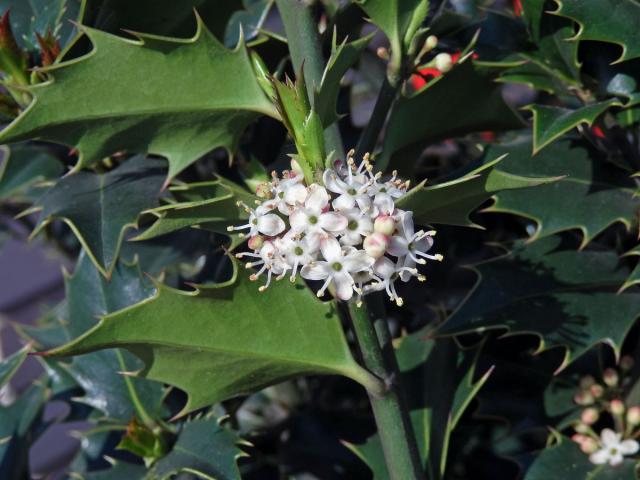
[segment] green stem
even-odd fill
[[[304,65],[305,78],[307,82],[307,90],[312,106],[314,101],[314,92],[320,85],[324,69],[324,64],[316,22],[314,20],[308,1],[300,0],[275,0],[284,26],[294,70],[298,73]],[[326,128],[324,132],[326,151],[334,151],[338,158],[344,158],[344,150],[337,122]]]
[[[421,480],[425,478],[419,457],[417,445],[407,409],[401,398],[398,384],[399,374],[395,362],[386,362],[375,331],[369,312],[365,306],[358,307],[353,303],[349,303],[349,309],[350,317],[357,339],[364,365],[373,373],[385,381],[388,388],[382,393],[368,392],[383,449],[385,459],[390,478],[394,480]]]
[[[355,158],[360,159],[366,152],[372,152],[375,146],[386,119],[397,95],[401,82],[398,80],[390,81],[386,76],[383,83],[377,98],[370,120],[361,135],[356,148],[356,154]]]

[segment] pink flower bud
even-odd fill
[[[363,242],[363,247],[366,253],[370,256],[374,258],[379,258],[383,256],[389,244],[389,240],[388,236],[378,232],[374,232],[365,238]]]
[[[635,426],[640,425],[640,407],[636,406],[629,408],[627,412],[627,421],[630,425]]]
[[[248,241],[248,245],[250,249],[254,250],[258,250],[263,247],[264,242],[264,238],[260,235],[258,235],[251,237]]]
[[[616,370],[612,368],[607,368],[603,373],[603,379],[605,384],[611,387],[615,387],[618,383],[619,378]]]
[[[590,405],[594,403],[594,399],[590,392],[586,391],[579,391],[574,397],[574,402],[579,405]]]
[[[624,413],[625,409],[624,403],[621,400],[617,399],[613,399],[615,400],[611,400],[609,407],[612,414],[617,415],[621,415]]]
[[[584,424],[588,425],[592,425],[598,421],[599,417],[599,413],[597,409],[593,408],[588,408],[584,410],[583,409],[581,416],[581,420]]]
[[[634,360],[631,356],[627,355],[626,355],[621,358],[620,363],[620,368],[624,371],[630,371],[634,364]]]
[[[391,216],[387,215],[379,215],[374,222],[374,231],[388,236],[392,235],[394,233],[396,226],[395,220]]]
[[[598,384],[593,384],[589,389],[590,394],[595,398],[600,398],[602,397],[604,393],[604,389],[602,385]]]
[[[598,450],[599,446],[598,447],[598,442],[594,439],[590,437],[586,437],[580,444],[580,447],[582,451],[586,454],[591,454]]]
[[[591,386],[595,384],[595,380],[593,376],[589,375],[586,375],[581,378],[579,383],[580,387],[580,388],[585,390],[590,388]]]

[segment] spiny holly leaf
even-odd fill
[[[236,462],[241,457],[247,455],[238,448],[239,439],[236,434],[221,426],[215,418],[198,419],[185,423],[171,452],[165,457],[159,460],[149,472],[149,478],[163,480],[181,473],[189,473],[203,479],[230,480],[240,480],[240,472]]]
[[[496,203],[486,210],[510,213],[530,218],[536,221],[538,227],[532,238],[533,239],[576,228],[583,232],[582,247],[613,223],[620,221],[629,228],[637,222],[640,199],[634,196],[637,187],[627,173],[607,163],[594,152],[588,151],[581,143],[566,139],[554,143],[532,158],[529,139],[521,139],[501,146],[491,147],[486,151],[487,158],[508,154],[501,164],[501,169],[513,175],[567,176],[560,181],[528,190],[499,192],[496,196]]]
[[[224,43],[227,47],[231,48],[235,47],[244,35],[245,40],[249,41],[257,37],[273,5],[275,0],[243,0],[242,3],[244,9],[234,12],[231,16],[226,26],[224,38]]]
[[[637,20],[640,16],[640,4],[634,0],[555,0],[558,6],[554,14],[570,18],[579,24],[579,30],[573,40],[592,40],[614,43],[622,46],[622,54],[615,62],[619,62],[640,57],[640,33],[638,29]]]
[[[11,26],[17,41],[24,48],[28,50],[38,50],[38,43],[36,33],[43,36],[49,31],[53,32],[63,46],[67,44],[74,32],[74,26],[71,20],[77,20],[81,9],[81,0],[33,0],[29,1],[19,0],[0,0],[0,12],[10,11]]]
[[[583,453],[577,443],[562,435],[554,433],[555,445],[543,450],[533,463],[526,473],[524,480],[547,480],[551,478],[561,478],[565,480],[636,480],[636,461],[629,459],[625,460],[620,466],[614,468],[608,465],[596,465],[590,462],[587,454]]]
[[[34,236],[53,220],[61,220],[67,223],[79,240],[98,269],[107,277],[111,274],[118,256],[125,230],[136,226],[136,220],[141,211],[152,207],[156,204],[165,176],[164,161],[137,156],[126,161],[117,168],[105,174],[97,174],[86,171],[64,177],[37,201],[36,208],[41,210],[40,220],[31,236]]]
[[[618,257],[613,251],[596,252],[589,251],[561,250],[559,237],[548,237],[529,244],[518,243],[511,253],[473,266],[479,280],[468,297],[439,330],[440,334],[455,334],[505,328],[511,334],[536,334],[540,340],[539,350],[555,347],[565,347],[565,357],[560,369],[599,343],[608,343],[618,355],[621,344],[640,312],[640,294],[615,294],[629,272],[619,266]]]
[[[217,147],[233,150],[246,126],[261,114],[278,116],[257,83],[248,54],[242,45],[233,51],[228,50],[198,21],[198,30],[192,39],[177,39],[140,35],[140,40],[135,42],[96,30],[84,27],[84,31],[94,45],[91,53],[81,58],[59,64],[46,70],[53,78],[32,88],[34,99],[29,107],[0,134],[0,141],[7,142],[36,138],[73,145],[79,152],[77,170],[121,150],[162,155],[169,159],[169,175],[170,179],[207,152]]]
[[[260,294],[256,284],[249,281],[248,274],[236,275],[229,282],[192,292],[183,292],[159,285],[155,296],[134,306],[102,318],[96,327],[72,342],[48,353],[61,356],[81,354],[110,347],[126,348],[144,360],[146,367],[141,375],[179,387],[189,395],[188,401],[181,413],[186,413],[242,393],[248,393],[295,376],[310,374],[342,374],[364,383],[371,377],[352,359],[340,323],[331,304],[320,303],[302,283],[277,282]]]
[[[399,60],[411,43],[415,34],[428,13],[429,9],[429,0],[356,0],[359,5],[371,19],[385,34],[390,42],[392,55],[397,55]]]
[[[624,283],[620,289],[620,291],[624,291],[632,286],[640,283],[640,261],[635,267]],[[625,253],[625,256],[640,256],[640,245]]]
[[[435,141],[479,131],[501,131],[523,127],[522,121],[504,101],[501,92],[501,85],[493,81],[474,67],[472,61],[467,60],[453,68],[450,72],[432,81],[423,89],[410,97],[402,97],[396,102],[389,120],[382,153],[379,160],[380,168],[386,168],[393,156],[392,167],[407,170],[413,165],[407,164],[413,159],[396,160],[403,156],[402,150],[417,145],[424,145]]]
[[[0,388],[8,383],[27,357],[28,352],[29,352],[31,348],[28,344],[27,346],[0,361]]]
[[[580,125],[584,125],[591,126],[596,119],[609,108],[614,105],[621,106],[621,103],[614,99],[606,101],[592,104],[574,110],[561,107],[546,106],[540,105],[532,105],[527,108],[533,112],[533,153],[535,154],[570,130]]]
[[[198,184],[192,188],[187,185],[171,190],[179,195],[193,197],[199,195],[198,191],[202,191],[204,199],[172,203],[144,212],[157,218],[151,226],[135,238],[136,241],[146,240],[170,233],[182,229],[197,226],[232,237],[231,249],[233,249],[243,241],[238,235],[230,234],[227,230],[228,226],[243,223],[248,216],[244,209],[236,204],[239,200],[252,207],[256,197],[238,185],[221,178],[213,182]]]
[[[414,221],[422,225],[433,224],[445,224],[461,226],[478,227],[468,217],[477,207],[497,193],[502,191],[532,187],[555,181],[558,178],[532,178],[515,175],[502,171],[498,168],[501,157],[460,178],[448,182],[427,187],[422,182],[397,201],[397,207],[414,212]]]
[[[151,281],[141,273],[137,266],[117,263],[110,280],[105,280],[84,253],[80,255],[73,276],[65,275],[66,306],[60,314],[63,319],[58,326],[60,332],[53,336],[48,329],[42,332],[33,329],[24,331],[39,344],[40,348],[53,348],[51,341],[59,341],[61,334],[66,342],[80,335],[94,327],[99,317],[121,309],[152,296],[155,290]],[[127,352],[113,349],[98,352],[76,359],[65,369],[84,390],[84,395],[76,399],[101,411],[107,419],[128,422],[134,414],[143,421],[160,416],[163,390],[161,385],[120,373],[139,370],[142,366],[138,359]]]
[[[0,201],[10,197],[14,201],[25,198],[30,201],[32,192],[28,188],[42,181],[57,178],[64,172],[64,166],[48,149],[38,145],[24,144],[18,144],[10,146],[0,146],[3,158],[0,168]]]
[[[7,479],[29,478],[28,464],[29,460],[29,449],[34,440],[33,431],[41,419],[42,411],[50,393],[45,382],[38,380],[33,384],[16,400],[9,406],[0,405],[0,478]]]
[[[446,465],[449,439],[459,420],[473,398],[487,379],[490,372],[486,372],[478,381],[474,380],[477,351],[461,351],[451,339],[430,339],[427,331],[423,330],[405,337],[396,352],[399,366],[402,376],[402,385],[407,390],[412,425],[417,439],[419,452],[427,471],[429,480],[440,479],[444,474]],[[379,461],[383,458],[382,446],[377,434],[362,445],[348,445],[371,469],[374,474],[374,480],[386,480],[390,478],[384,462]]]
[[[341,79],[347,71],[359,59],[362,52],[366,47],[373,36],[373,33],[369,35],[348,43],[346,38],[338,47],[337,42],[336,32],[335,29],[332,44],[332,51],[323,75],[319,89],[315,93],[315,100],[314,104],[322,123],[325,128],[339,119],[339,116],[336,111],[336,107],[340,86]]]

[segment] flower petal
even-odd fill
[[[589,456],[589,460],[593,463],[597,465],[601,465],[607,463],[609,460],[609,453],[608,449],[604,448],[606,449],[601,449],[593,453]]]
[[[402,237],[398,236],[392,236],[390,239],[389,244],[387,248],[387,252],[392,255],[398,257],[405,256],[408,252],[408,243],[406,239]]]
[[[614,467],[619,465],[623,463],[624,459],[623,455],[619,452],[609,456],[609,464]]]
[[[275,236],[284,231],[286,227],[285,223],[282,218],[275,214],[270,213],[259,217],[257,220],[257,227],[259,232],[265,235],[270,236]]]
[[[289,217],[289,221],[291,226],[291,229],[297,232],[303,232],[309,227],[308,216],[304,210],[298,209],[291,213]]]
[[[330,263],[336,262],[342,260],[342,251],[341,247],[339,243],[334,237],[330,236],[324,236],[320,241],[320,249],[325,260]]]
[[[301,270],[301,276],[306,279],[311,280],[321,280],[325,279],[329,276],[331,272],[331,268],[327,262],[314,262],[304,266]]]
[[[316,184],[312,184],[309,188],[309,193],[305,201],[305,207],[310,210],[319,214],[328,204],[329,200],[329,196],[326,189]]]
[[[343,271],[339,272],[336,272],[333,277],[333,282],[336,289],[336,296],[341,300],[345,301],[350,299],[353,295],[353,288],[354,282],[352,277],[347,273]]]
[[[354,208],[356,204],[354,197],[348,194],[344,193],[337,198],[333,201],[333,205],[334,209],[339,210],[346,210]]]
[[[360,272],[369,270],[373,264],[374,260],[370,257],[363,250],[357,250],[351,253],[350,253],[343,258],[341,262],[345,270],[349,272]]]
[[[640,446],[637,441],[629,439],[621,442],[619,446],[620,452],[625,455],[632,455],[638,452]]]
[[[409,211],[405,211],[402,213],[400,225],[403,233],[405,237],[409,238],[413,237],[415,232],[414,227],[413,216],[413,212]]]
[[[347,218],[343,215],[337,212],[327,212],[320,215],[318,219],[318,223],[320,227],[327,231],[332,232],[338,232],[347,228],[348,224]]]
[[[323,182],[326,188],[330,191],[334,193],[341,194],[347,190],[348,186],[345,182],[340,179],[335,171],[327,168],[323,174]]]
[[[291,205],[302,204],[304,203],[308,195],[307,188],[303,185],[299,183],[296,183],[291,185],[286,188],[284,198],[285,202]]]
[[[379,209],[380,213],[391,214],[395,208],[393,198],[389,195],[385,193],[377,193],[374,199],[374,205]]]
[[[618,448],[620,441],[621,435],[608,428],[606,428],[601,431],[600,437],[601,435],[601,442],[604,447],[612,448]]]

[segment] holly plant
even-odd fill
[[[64,299],[41,306],[42,318],[29,324],[3,314],[4,333],[13,328],[25,346],[0,360],[0,478],[291,480],[635,479],[640,453],[640,229],[640,4],[639,0],[0,0],[0,144],[0,247],[28,240],[63,266]],[[56,435],[73,430],[76,448],[49,462],[38,461],[43,447],[56,454]],[[3,287],[15,280],[8,268],[0,267]],[[26,367],[39,372],[33,383],[22,381]]]

